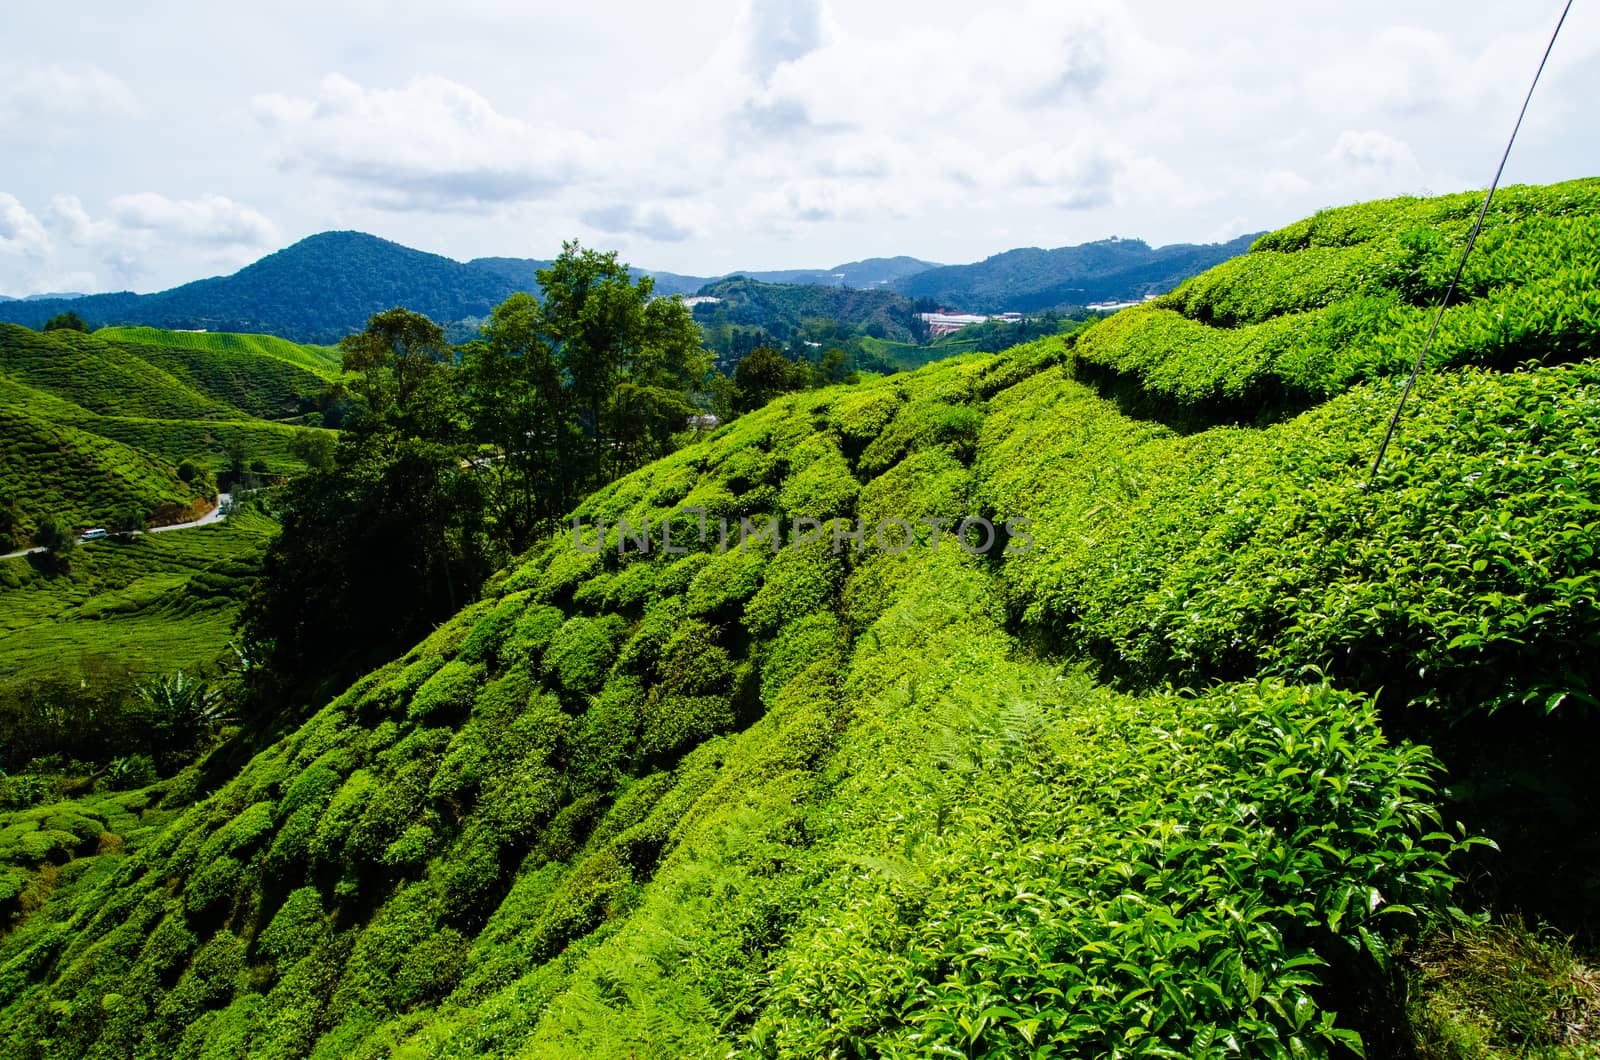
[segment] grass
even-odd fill
[[[205,332],[173,331],[148,327],[105,327],[95,332],[95,336],[108,341],[158,347],[173,350],[201,351],[215,354],[248,355],[272,358],[311,373],[328,382],[337,378],[341,370],[341,356],[337,347],[301,344],[270,335]]]
[[[1440,920],[1405,957],[1410,983],[1412,1025],[1418,1030],[1418,1054],[1426,1060],[1506,1060],[1513,1058],[1593,1057],[1600,1051],[1596,1041],[1600,1020],[1600,973],[1582,963],[1568,940],[1547,929],[1534,931],[1515,915],[1491,924],[1456,916]]]
[[[213,526],[159,534],[146,534],[128,541],[108,540],[83,545],[74,553],[70,575],[48,575],[24,558],[0,561],[0,690],[47,679],[102,680],[213,670],[232,655],[227,646],[245,587],[259,573],[261,556],[277,525],[258,513],[242,511]]]

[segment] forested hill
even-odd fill
[[[518,285],[519,289],[537,293],[539,289],[537,273],[553,264],[550,260],[503,257],[485,257],[469,260],[469,265],[485,269],[503,277]],[[708,277],[683,275],[669,272],[643,270],[636,267],[629,267],[633,276],[650,276],[654,282],[653,293],[659,296],[692,295],[715,279]]]
[[[1333,209],[1264,237],[1251,252],[1159,299],[1062,338],[845,386],[787,395],[602,488],[577,506],[585,534],[555,533],[490,582],[482,598],[247,761],[229,753],[128,801],[77,798],[0,819],[7,926],[0,938],[0,1054],[40,1060],[141,1057],[1127,1057],[1591,1057],[1600,1020],[1592,973],[1561,938],[1595,939],[1600,888],[1600,803],[1593,780],[1600,627],[1594,551],[1599,533],[1600,180],[1501,192],[1387,461],[1368,468],[1481,200],[1472,194]],[[1510,911],[1551,919],[1560,935],[1518,929]]]
[[[1166,292],[1186,279],[1247,250],[1258,234],[1245,235],[1224,243],[1198,245],[1180,244],[1153,248],[1139,239],[1111,239],[1049,250],[1030,248],[1009,250],[974,264],[949,266],[916,273],[892,283],[892,289],[915,298],[927,298],[965,311],[979,313],[1028,312],[1107,301],[1137,300],[1149,294]]]
[[[358,232],[322,232],[269,255],[231,275],[197,281],[151,295],[124,293],[87,296],[69,301],[49,300],[9,302],[0,307],[0,319],[37,328],[56,313],[70,310],[97,325],[135,324],[166,328],[274,334],[297,342],[328,343],[360,330],[371,315],[400,304],[448,325],[479,320],[521,286],[495,273]]]
[[[911,299],[889,291],[811,284],[771,284],[740,276],[715,282],[704,287],[699,294],[719,299],[694,306],[695,320],[714,327],[725,325],[762,328],[779,340],[786,340],[798,333],[807,321],[832,321],[877,337],[901,341],[913,341],[919,322]]]

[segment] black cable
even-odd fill
[[[1375,481],[1383,458],[1395,432],[1404,407],[1424,364],[1445,312],[1463,274],[1464,268],[1476,242],[1533,94],[1572,4],[1572,0],[1567,0],[1525,98],[1494,177],[1456,268],[1454,276],[1445,293],[1421,350],[1409,375],[1376,456],[1368,480],[1369,485]]]

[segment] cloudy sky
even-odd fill
[[[709,275],[739,268],[818,267],[883,254],[965,263],[1014,246],[1056,246],[1116,235],[1160,243],[1219,240],[1360,198],[1485,187],[1561,0],[1337,3],[1027,2],[732,0],[589,4],[463,0],[453,3],[282,1],[267,5],[174,2],[65,4],[13,0],[0,9],[0,38],[8,44],[0,90],[0,292],[152,290],[234,268],[316,231],[351,227],[461,259],[482,255],[549,257],[574,236],[650,268]],[[1600,174],[1600,4],[1575,5],[1507,171],[1509,182],[1541,182]]]

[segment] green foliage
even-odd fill
[[[32,692],[77,685],[97,696],[106,693],[100,722],[85,721],[79,736],[98,727],[122,733],[110,723],[115,701],[133,705],[133,684],[182,672],[191,675],[216,674],[238,659],[227,646],[243,593],[260,572],[261,554],[276,525],[258,513],[242,509],[217,526],[80,545],[74,554],[70,576],[61,577],[21,559],[0,562],[0,709],[37,699],[42,710],[45,700]]]
[[[1025,1055],[1040,1049],[1072,1055],[1107,1055],[1123,1047],[1150,1055],[1329,1055],[1359,1040],[1319,1003],[1319,968],[1389,959],[1381,933],[1413,916],[1409,904],[1439,899],[1451,884],[1444,857],[1459,844],[1439,831],[1426,752],[1386,747],[1368,705],[1328,690],[1263,685],[1224,691],[1202,699],[1096,704],[1062,718],[1059,733],[1028,704],[1010,704],[992,721],[972,717],[956,728],[943,788],[909,807],[900,827],[859,846],[846,910],[833,928],[802,939],[777,975],[774,1002],[754,1032],[783,1052],[899,1051],[914,1045],[971,1056]],[[1164,763],[1160,780],[1130,765],[1158,759]],[[965,807],[941,822],[939,797]]]
[[[599,691],[615,658],[626,624],[612,616],[593,618],[575,616],[567,620],[551,637],[545,653],[544,664],[563,688],[573,693],[584,694]]]
[[[129,507],[166,522],[196,503],[195,495],[177,476],[173,468],[145,452],[70,426],[55,424],[11,408],[0,408],[0,429],[8,443],[0,452],[0,482],[18,511],[11,528],[12,540],[32,533],[45,519],[55,517],[75,528],[99,525],[94,520]]]
[[[784,397],[589,495],[578,513],[608,522],[608,550],[583,554],[557,526],[456,617],[418,625],[412,644],[238,769],[214,760],[208,796],[166,821],[87,801],[10,810],[0,820],[0,895],[14,926],[0,938],[0,1051],[44,1058],[218,1052],[290,1056],[1384,1056],[1589,1047],[1557,1036],[1552,1014],[1584,1012],[1586,973],[1551,942],[1423,932],[1452,902],[1525,899],[1561,913],[1526,877],[1543,874],[1578,896],[1596,879],[1591,772],[1594,514],[1600,502],[1587,324],[1516,315],[1492,357],[1429,375],[1376,482],[1365,471],[1397,389],[1405,321],[1435,286],[1451,234],[1419,235],[1426,209],[1454,225],[1466,200],[1354,207],[1263,238],[1248,260],[1155,305],[994,357],[953,358],[902,376]],[[1593,265],[1592,245],[1564,240],[1590,216],[1586,185],[1513,193],[1469,285],[1468,308],[1558,288]],[[780,522],[778,546],[717,548],[717,519],[761,527],[804,511],[816,518],[1023,518],[1034,548],[970,555],[923,527],[904,554],[835,548]],[[694,526],[674,505],[707,507],[710,536],[690,554],[615,553],[617,520]],[[1301,389],[1254,426],[1221,426],[1220,393],[1248,404],[1286,381]],[[1276,352],[1258,364],[1208,345],[1251,330]],[[608,372],[600,344],[567,330],[590,371]],[[630,299],[603,259],[575,271]],[[199,790],[199,768],[162,786],[163,799]],[[1374,348],[1327,338],[1345,326],[1383,340]]]
[[[71,330],[86,333],[90,331],[89,327],[77,313],[70,311],[66,311],[57,314],[45,322],[41,330],[46,332],[60,330]]]
[[[337,347],[305,345],[267,334],[245,334],[211,331],[173,331],[137,326],[101,328],[96,336],[109,341],[159,347],[171,351],[195,351],[214,355],[227,354],[237,364],[243,355],[271,358],[308,371],[326,380],[333,380],[341,369]]]
[[[1475,213],[1475,193],[1428,200],[1399,200],[1340,208],[1260,238],[1249,253],[1202,275],[1149,305],[1124,312],[1083,333],[1073,350],[1087,378],[1109,370],[1161,404],[1227,418],[1252,416],[1285,404],[1297,409],[1366,379],[1401,369],[1415,359]],[[1592,181],[1576,181],[1544,188],[1510,188],[1498,195],[1456,299],[1445,315],[1432,355],[1436,368],[1476,364],[1505,369],[1529,360],[1556,362],[1592,356],[1600,323],[1600,296],[1595,295],[1596,266],[1583,250],[1600,234]]]

